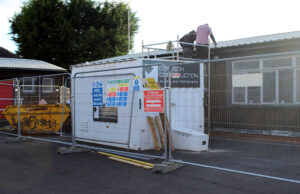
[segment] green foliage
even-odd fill
[[[128,50],[128,10],[130,14],[130,32],[131,42],[130,47],[133,48],[133,38],[138,29],[138,19],[132,11],[127,3],[119,2],[104,2],[96,3],[90,0],[70,0],[66,1],[58,0],[31,0],[24,4],[20,13],[16,14],[10,21],[12,38],[18,45],[18,49],[17,54],[27,58],[43,60],[66,68],[70,65],[89,61],[127,54]]]

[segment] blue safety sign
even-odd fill
[[[93,82],[92,85],[93,86],[92,90],[93,106],[96,107],[103,107],[103,93],[102,82],[96,81],[97,82]]]
[[[139,79],[134,79],[134,83],[133,88],[134,91],[139,91],[140,90],[139,83]]]

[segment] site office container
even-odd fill
[[[144,112],[144,91],[150,89],[143,86],[143,78],[154,78],[160,87],[164,85],[164,76],[167,75],[165,67],[161,65],[155,66],[149,66],[149,64],[157,64],[174,65],[175,61],[148,59],[131,59],[133,60],[105,62],[105,63],[93,62],[72,66],[73,110],[73,114],[75,135],[75,139],[79,141],[130,149],[135,150],[144,150],[153,149],[154,147],[149,127],[147,121],[147,116],[156,116],[160,113]],[[172,78],[171,101],[172,110],[171,115],[172,134],[174,141],[175,148],[187,150],[198,151],[207,149],[208,141],[208,137],[204,132],[204,109],[203,105],[204,87],[203,64],[186,64],[171,67],[175,78]],[[125,98],[121,99],[116,102],[111,102],[110,93],[112,86],[118,87],[118,85],[128,87],[127,94],[120,96]],[[135,66],[144,66],[137,68],[127,68]],[[167,101],[167,111],[169,104]],[[114,69],[107,71],[102,70]]]

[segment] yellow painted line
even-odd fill
[[[154,164],[141,161],[132,159],[130,158],[128,158],[121,156],[116,155],[103,152],[97,152],[100,154],[105,155],[111,157],[117,158],[129,161],[137,163],[144,165],[151,166],[149,167],[154,167]]]
[[[153,167],[146,165],[141,164],[134,162],[133,162],[126,160],[118,158],[112,157],[108,157],[109,159],[125,163],[140,167],[147,169],[152,169]]]

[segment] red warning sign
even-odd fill
[[[164,112],[164,91],[162,90],[147,90],[149,91],[144,91],[144,112]]]

